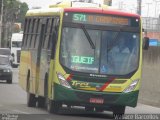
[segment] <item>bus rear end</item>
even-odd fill
[[[64,11],[62,23],[62,27],[58,51],[56,57],[55,70],[53,94],[54,102],[54,106],[57,110],[63,103],[70,106],[84,106],[87,111],[98,111],[111,110],[115,114],[124,114],[126,106],[136,107],[137,103],[138,96],[141,78],[142,51],[141,44],[142,44],[141,37],[141,20],[139,15],[132,14],[121,12],[109,10],[99,9],[71,8],[67,8],[69,9],[64,9]],[[122,43],[120,38],[124,38],[123,43],[128,48],[121,53],[115,47]]]

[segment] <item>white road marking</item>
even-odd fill
[[[17,111],[16,109],[11,111],[23,114],[32,114],[30,113],[18,110]]]

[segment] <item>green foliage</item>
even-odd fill
[[[21,3],[20,9],[20,13],[18,17],[17,22],[24,23],[25,15],[28,10],[29,9],[27,4],[25,3]]]
[[[29,8],[28,7],[27,3],[23,2],[23,3],[18,0],[4,0],[4,13],[7,15],[3,17],[7,17],[9,18],[5,20],[8,21],[10,21],[19,22],[23,24],[25,16],[26,13]],[[8,17],[9,16],[11,17]]]
[[[23,25],[25,17],[25,15],[28,9],[29,9],[27,4],[25,3],[20,2],[20,0],[3,0],[3,5],[4,5],[3,10],[3,20],[2,35],[2,39],[1,37],[2,44],[0,43],[2,47],[8,47],[8,42],[10,45],[10,40],[12,33],[21,31],[24,25]],[[17,23],[21,23],[22,28],[20,30],[20,27],[14,24]],[[1,2],[2,0],[0,0]]]

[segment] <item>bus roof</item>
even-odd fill
[[[61,8],[48,8],[46,9],[37,9],[29,10],[26,14],[27,17],[36,16],[51,16],[55,15],[59,16],[62,10],[63,12],[63,9]]]
[[[55,15],[60,16],[60,15],[63,11],[68,12],[83,12],[90,13],[105,14],[117,15],[121,16],[134,17],[140,18],[140,15],[126,12],[122,11],[109,8],[104,9],[102,8],[74,8],[70,7],[68,8],[55,8],[39,9],[29,10],[26,15],[27,17],[34,16],[51,16]]]
[[[67,12],[83,12],[90,13],[105,14],[117,15],[122,16],[132,17],[136,17],[140,18],[140,15],[126,12],[122,11],[109,8],[108,9],[98,8],[65,8],[64,11]]]

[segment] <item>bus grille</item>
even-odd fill
[[[20,63],[20,56],[21,50],[17,50],[17,63]]]

